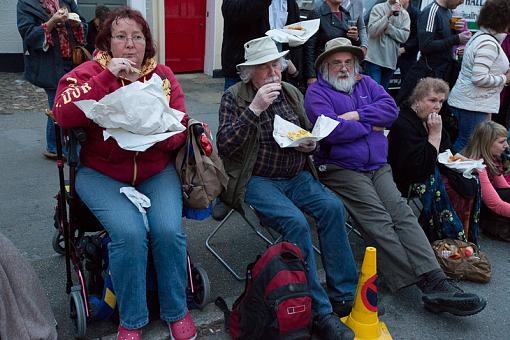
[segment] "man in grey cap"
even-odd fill
[[[314,141],[302,144],[294,148],[280,148],[273,137],[273,123],[276,115],[309,131],[310,125],[303,108],[303,98],[299,90],[287,83],[281,81],[282,58],[288,51],[278,52],[276,45],[268,36],[249,41],[245,45],[245,62],[237,66],[242,82],[230,87],[223,95],[219,111],[219,127],[217,135],[217,147],[229,177],[228,189],[221,199],[231,207],[238,207],[244,201],[256,210],[262,222],[279,232],[285,240],[295,243],[299,246],[308,265],[308,280],[313,301],[314,331],[324,339],[353,339],[354,333],[344,325],[334,313],[326,291],[320,284],[312,243],[310,228],[304,212],[315,218],[322,252],[322,260],[326,273],[326,279],[331,298],[341,301],[354,299],[357,281],[356,268],[346,233],[344,209],[342,202],[318,181],[309,156],[315,149],[316,145]]]

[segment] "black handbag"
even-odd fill
[[[458,172],[447,167],[439,163],[439,169],[441,174],[447,177],[450,185],[457,193],[466,198],[473,198],[477,193],[479,189],[479,184],[477,176],[473,174],[473,177],[470,179],[465,178],[462,173]]]

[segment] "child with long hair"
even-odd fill
[[[472,159],[483,159],[486,166],[486,168],[479,173],[482,201],[480,221],[480,227],[486,234],[506,241],[510,241],[510,186],[504,177],[505,170],[503,166],[501,156],[508,147],[508,133],[505,127],[493,121],[486,121],[477,125],[467,145],[461,152],[463,155]]]

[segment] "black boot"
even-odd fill
[[[313,323],[314,331],[321,339],[326,340],[349,340],[354,339],[354,332],[344,324],[340,320],[333,312],[329,314],[316,316]]]
[[[423,279],[417,284],[422,291],[422,300],[426,309],[434,313],[447,312],[459,316],[465,316],[477,314],[485,308],[486,304],[486,300],[473,293],[466,293],[450,279],[446,277],[442,271],[440,275],[437,271],[433,271],[424,275]]]
[[[332,306],[333,310],[333,312],[339,316],[340,317],[344,317],[349,315],[350,314],[354,304],[354,300],[347,300],[337,301],[330,299],[330,302]],[[385,313],[385,308],[384,306],[378,298],[377,303],[377,307],[378,315],[379,317],[384,315]]]

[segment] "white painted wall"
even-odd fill
[[[22,41],[17,29],[16,18],[16,8],[17,0],[0,0],[0,53],[22,53]]]
[[[147,1],[149,0],[128,0],[127,3],[128,6],[141,12],[144,17],[146,18],[147,8]]]
[[[223,30],[223,19],[221,11],[222,0],[207,0],[206,15],[206,38],[205,36],[206,43],[205,50],[204,73],[212,76],[214,69],[221,69],[221,49]]]

